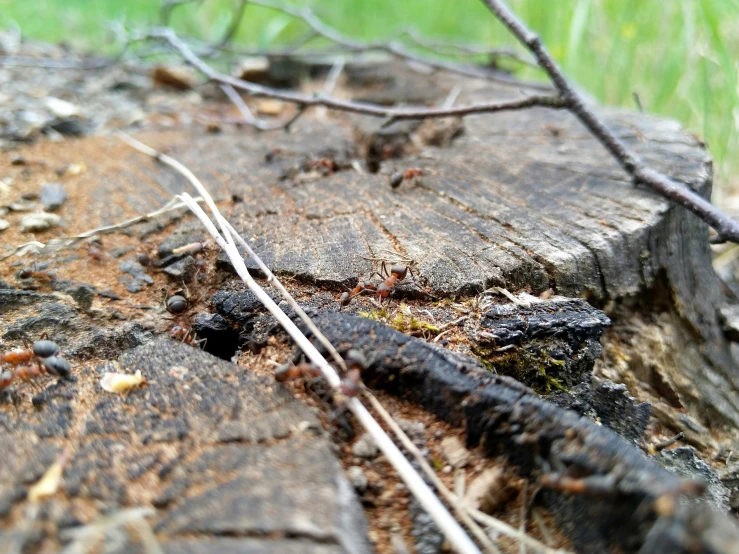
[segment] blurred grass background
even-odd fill
[[[509,4],[541,37],[568,75],[602,102],[635,109],[634,92],[638,94],[646,111],[675,118],[707,142],[716,161],[718,187],[716,201],[739,190],[739,0],[509,0]],[[355,38],[371,39],[387,38],[412,25],[424,36],[491,45],[512,45],[516,43],[478,0],[305,0],[293,3],[312,7],[323,20]],[[0,0],[0,29],[15,22],[27,37],[50,41],[64,41],[86,49],[100,51],[110,39],[105,24],[116,20],[134,28],[158,22],[161,0]],[[306,28],[285,15],[259,6],[248,6],[235,42],[263,47],[282,44],[302,34]],[[231,12],[238,0],[208,0],[179,7],[173,12],[172,25],[179,32],[206,39],[219,38],[228,25]]]

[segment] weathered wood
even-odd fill
[[[45,330],[61,345],[64,355],[74,359],[76,378],[57,382],[35,398],[36,411],[24,405],[15,408],[4,402],[0,414],[0,448],[4,452],[0,469],[0,552],[40,550],[58,551],[63,543],[62,531],[135,506],[155,506],[158,514],[150,520],[166,552],[261,551],[350,553],[371,551],[363,510],[343,472],[314,412],[271,381],[184,344],[161,337],[155,340],[137,324],[90,330],[90,318],[54,295],[4,290],[0,291],[1,335],[6,341],[26,332],[32,337]],[[22,519],[28,512],[27,492],[66,447],[73,453],[58,494],[44,503],[44,509],[37,519]],[[105,371],[128,373],[143,371],[149,385],[124,396],[103,391],[99,382]],[[118,360],[77,371],[86,357],[115,359],[125,350]],[[123,533],[125,551],[139,551],[134,533]],[[130,349],[146,339],[147,344]]]

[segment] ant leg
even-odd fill
[[[385,281],[388,277],[389,279],[389,275],[384,275],[380,272],[375,271],[370,275],[370,279],[375,276],[375,275],[379,277],[381,281]]]
[[[418,281],[414,272],[409,265],[408,267],[407,265],[407,269],[411,276],[414,284],[420,287],[420,283]]]
[[[383,260],[381,264],[381,269],[382,273],[378,273],[378,274],[383,280],[390,277],[390,273],[388,271],[386,267],[386,262]],[[382,272],[383,273],[385,274],[383,276]]]

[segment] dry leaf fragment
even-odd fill
[[[448,463],[455,468],[462,468],[467,464],[470,456],[470,453],[457,436],[450,436],[443,439],[441,443],[442,452]]]
[[[141,375],[141,371],[137,370],[134,375],[128,374],[106,372],[100,380],[100,384],[103,389],[109,392],[120,394],[122,394],[146,384],[146,378]]]
[[[28,496],[28,500],[32,502],[36,502],[55,494],[61,481],[62,474],[65,467],[69,460],[71,453],[68,449],[64,449],[58,458],[47,470],[39,481],[29,489]]]

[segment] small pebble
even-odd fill
[[[9,226],[9,222],[3,219],[0,219],[0,231],[2,231],[8,228]]]
[[[425,424],[418,420],[410,420],[402,418],[398,418],[398,426],[404,431],[417,447],[421,448],[425,446]]]
[[[47,230],[58,226],[61,222],[61,217],[55,214],[41,212],[25,215],[22,219],[20,229],[21,232],[38,232]]]
[[[347,471],[348,477],[357,492],[363,493],[367,490],[368,486],[368,481],[367,477],[362,469],[358,466],[350,466]]]
[[[68,118],[80,115],[80,111],[79,107],[69,102],[49,95],[45,100],[46,107],[55,117],[62,118]]]
[[[58,210],[67,199],[68,196],[61,183],[52,182],[43,184],[40,195],[40,199],[43,206],[46,211],[53,211]]]
[[[371,459],[378,455],[379,450],[371,436],[367,432],[358,439],[352,447],[352,451],[353,455],[359,458]]]

